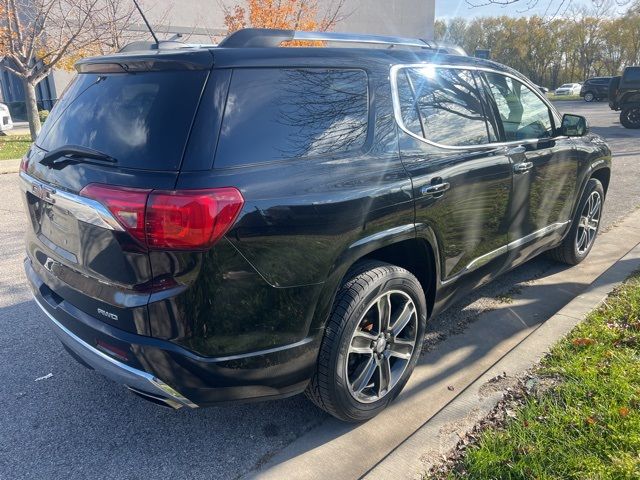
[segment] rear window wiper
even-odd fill
[[[52,167],[60,166],[70,162],[84,162],[88,160],[91,163],[101,163],[113,165],[117,164],[117,159],[97,150],[87,147],[76,145],[66,145],[52,150],[45,154],[40,163],[46,166]]]

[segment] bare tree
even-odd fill
[[[122,33],[131,20],[132,7],[125,7],[123,0],[0,0],[0,48],[1,66],[21,79],[25,91],[26,109],[31,136],[34,140],[41,127],[38,113],[35,87],[56,67],[68,67],[84,55],[95,53],[105,53],[103,48],[116,49],[121,46]]]
[[[546,9],[545,14],[553,16],[556,16],[565,12],[574,6],[574,0],[465,0],[467,4],[473,7],[479,7],[491,5],[496,5],[507,6],[517,4],[523,5],[525,10],[531,10],[546,4]],[[623,6],[631,4],[633,0],[615,0],[615,4],[619,6]],[[607,0],[591,0],[595,6],[600,6],[607,2]]]

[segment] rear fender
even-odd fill
[[[324,283],[309,329],[311,336],[314,332],[321,334],[328,319],[337,292],[349,270],[356,262],[379,249],[399,242],[416,238],[416,224],[410,223],[378,232],[366,237],[359,239],[348,246],[337,259]]]

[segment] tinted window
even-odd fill
[[[404,70],[402,70],[398,73],[397,84],[401,116],[403,120],[404,127],[414,134],[424,138],[424,133],[413,90],[408,80],[408,76]]]
[[[215,167],[221,167],[292,158],[343,154],[361,148],[366,141],[368,117],[368,93],[366,72],[359,70],[337,69],[237,69],[233,73],[215,161]]]
[[[627,67],[624,72],[624,78],[625,82],[636,82],[640,81],[640,67]]]
[[[401,113],[405,127],[416,134],[417,125],[414,111],[419,112],[423,130],[421,136],[433,142],[449,146],[466,146],[490,143],[490,139],[481,96],[478,90],[472,73],[466,70],[429,67],[401,69],[398,73],[398,84]]]
[[[36,143],[47,151],[66,145],[79,145],[92,148],[116,158],[119,166],[131,168],[169,170],[175,170],[179,168],[186,141],[198,104],[199,97],[207,75],[206,71],[164,71],[129,74],[80,74],[55,106]]]
[[[553,125],[550,108],[528,87],[522,83],[510,77],[493,73],[486,73],[486,78],[504,129],[506,141],[511,141],[552,137],[553,133]]]

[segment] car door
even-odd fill
[[[508,236],[509,201],[512,185],[512,173],[511,164],[503,149],[490,146],[499,140],[496,126],[487,122],[485,100],[477,85],[474,73],[462,67],[406,66],[393,68],[392,75],[395,90],[394,105],[397,120],[400,126],[400,151],[403,163],[412,180],[418,228],[431,229],[435,232],[439,246],[441,282],[449,283],[485,266],[478,274],[467,277],[474,284],[481,283],[500,270],[504,263]]]
[[[578,168],[577,155],[574,142],[569,138],[556,135],[559,116],[534,89],[518,79],[507,74],[487,71],[481,74],[483,83],[490,96],[502,139],[507,146],[513,169],[513,190],[510,208],[509,249],[516,251],[515,264],[525,260],[544,247],[557,242],[568,227],[575,194]]]

